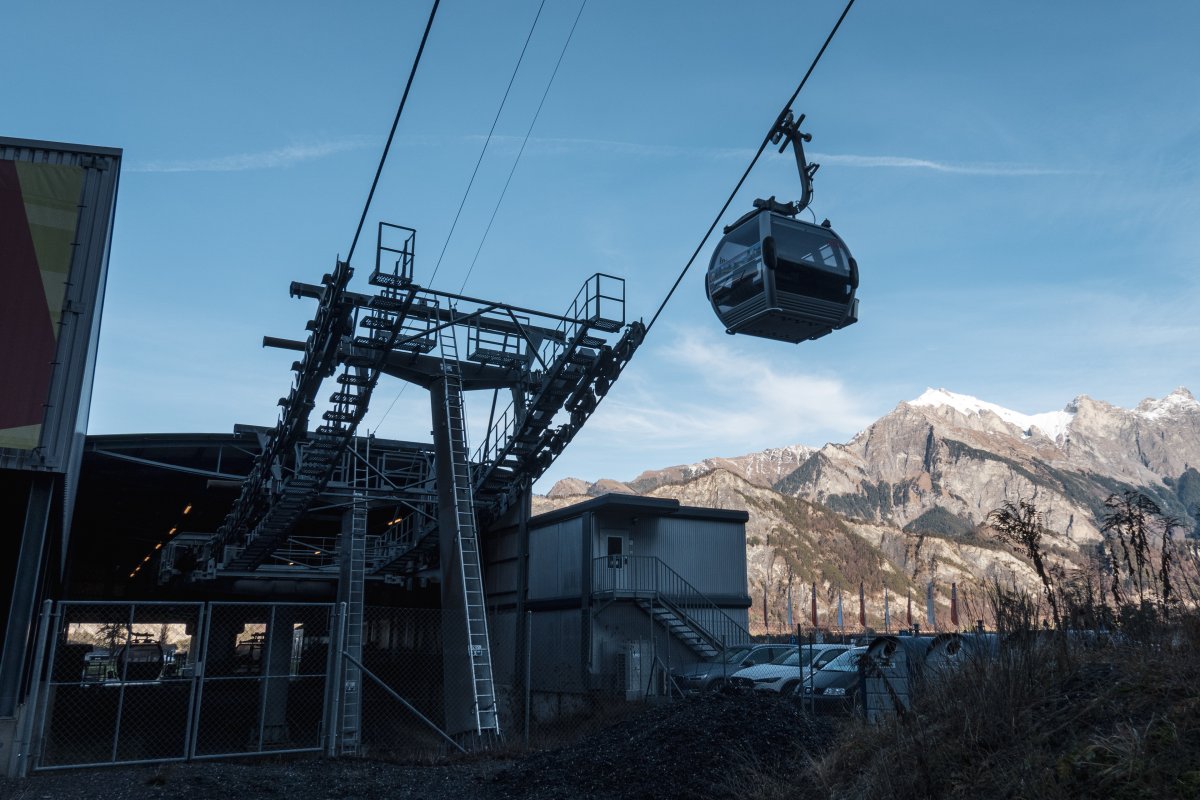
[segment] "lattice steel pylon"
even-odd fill
[[[362,641],[361,608],[365,581],[375,578],[405,586],[440,581],[444,611],[445,696],[449,733],[485,737],[500,733],[486,614],[485,571],[481,545],[490,525],[514,509],[587,421],[634,354],[646,332],[640,320],[626,324],[624,280],[600,273],[589,277],[564,313],[553,313],[424,288],[414,282],[415,230],[380,222],[371,294],[348,289],[352,271],[343,261],[318,284],[291,283],[291,295],[318,301],[304,341],[264,337],[264,344],[298,352],[293,389],[279,401],[283,411],[275,428],[260,435],[261,453],[222,527],[200,551],[198,577],[269,575],[314,569],[341,582],[340,597],[346,604],[346,652]],[[380,441],[371,446],[397,455],[407,447],[413,451],[388,473],[385,462],[357,454],[358,429],[382,374],[429,390],[435,432],[433,444]],[[290,556],[307,537],[329,537],[329,524],[310,513],[320,497],[323,509],[344,508],[335,567],[323,546],[308,552],[323,561],[315,567]],[[463,397],[480,390],[494,393],[482,443],[474,454],[468,449]],[[347,694],[340,725],[344,748],[355,747],[363,709]],[[314,431],[307,426],[323,381],[336,375],[338,386]],[[352,669],[346,689],[362,692]],[[399,245],[385,244],[385,236],[399,233]]]

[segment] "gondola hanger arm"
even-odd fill
[[[770,143],[779,145],[779,153],[784,152],[790,143],[793,149],[801,182],[802,192],[801,198],[795,202],[796,214],[807,208],[811,201],[813,192],[812,180],[820,165],[807,162],[802,143],[811,141],[811,134],[800,132],[800,126],[806,117],[803,113],[796,119],[790,109],[786,109],[777,120],[770,134]]]

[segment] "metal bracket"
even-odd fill
[[[770,135],[770,142],[779,146],[779,153],[784,152],[790,143],[792,145],[801,182],[802,192],[801,198],[793,204],[797,213],[807,208],[811,201],[813,192],[812,181],[820,165],[807,162],[802,144],[811,140],[811,134],[800,132],[800,125],[806,120],[803,113],[797,119],[789,108],[778,119]]]

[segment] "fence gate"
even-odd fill
[[[266,753],[317,751],[325,745],[332,604],[286,604],[63,601],[57,604],[44,644],[47,665],[44,682],[37,688],[31,767],[36,770],[119,764],[132,764]]]

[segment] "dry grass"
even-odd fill
[[[1188,615],[1149,641],[1097,646],[1059,635],[1013,637],[994,658],[976,660],[923,691],[909,714],[873,728],[854,720],[844,726],[836,748],[812,763],[803,779],[784,782],[760,778],[753,782],[755,800],[806,798],[887,798],[897,800],[925,800],[929,798],[1019,798],[1055,800],[1073,798],[1200,798],[1200,618]],[[807,756],[797,752],[795,762],[801,768]]]

